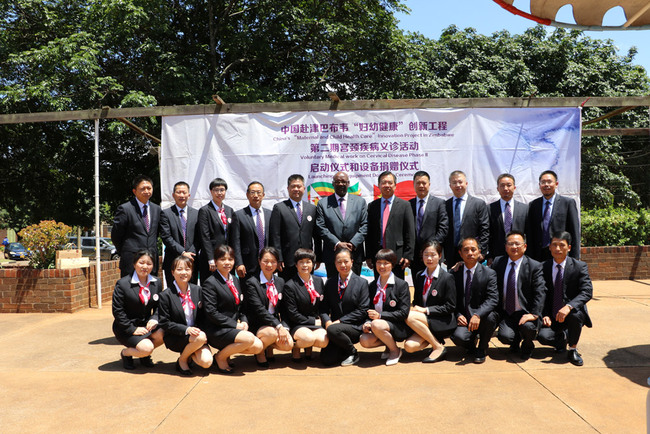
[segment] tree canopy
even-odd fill
[[[450,26],[436,40],[400,30],[394,13],[406,9],[400,0],[204,0],[1,0],[0,5],[0,113],[18,113],[134,106],[208,104],[215,92],[229,102],[324,100],[332,88],[344,99],[532,96],[623,96],[648,94],[650,82],[643,68],[634,64],[634,49],[621,56],[612,41],[592,39],[579,32],[559,29],[551,32],[538,25],[517,36],[503,31],[488,36]],[[74,225],[91,226],[93,200],[92,125],[88,122],[0,125],[0,163],[4,173],[0,178],[0,224],[19,227],[48,218]],[[650,205],[646,182],[639,182],[650,159],[639,151],[639,143],[617,138],[583,138],[583,205],[589,207],[609,204]],[[133,133],[117,121],[101,122],[101,184],[104,214],[109,221],[113,209],[130,195],[130,179],[140,172],[157,178],[158,160],[150,141]],[[631,126],[647,126],[647,115],[638,109],[622,116]],[[132,122],[158,136],[159,119],[141,118]],[[594,118],[606,110],[587,109],[584,118]],[[634,156],[634,168],[625,168],[628,157]]]

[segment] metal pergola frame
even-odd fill
[[[99,120],[104,119],[115,119],[125,123],[128,127],[154,141],[160,143],[159,139],[130,122],[128,118],[193,115],[207,115],[235,113],[310,111],[351,110],[384,110],[407,109],[448,108],[521,108],[562,107],[621,107],[605,115],[583,123],[585,125],[603,120],[637,107],[650,107],[650,96],[610,97],[547,97],[461,98],[379,100],[342,100],[333,92],[329,92],[330,101],[310,101],[263,103],[225,103],[218,95],[212,96],[216,104],[176,106],[164,106],[125,108],[116,108],[104,107],[100,109],[34,113],[0,114],[0,124],[9,124],[87,120],[94,120],[95,200],[96,277],[98,308],[101,308],[101,282],[99,192]],[[593,136],[628,135],[643,136],[650,135],[650,128],[619,128],[615,129],[582,129],[582,136]]]

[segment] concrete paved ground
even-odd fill
[[[494,338],[485,365],[464,362],[462,351],[449,343],[449,360],[428,366],[419,362],[428,352],[404,356],[398,366],[386,367],[379,361],[379,352],[362,351],[360,364],[353,367],[322,368],[317,361],[299,365],[292,363],[288,353],[280,354],[271,370],[258,371],[251,355],[234,358],[238,375],[227,377],[198,369],[196,377],[182,378],[173,371],[177,355],[162,347],[152,354],[157,366],[149,370],[140,367],[130,372],[123,371],[119,357],[120,346],[111,333],[111,306],[69,314],[0,314],[0,398],[0,432],[175,432],[191,430],[198,432],[409,432],[565,432],[640,433],[646,429],[646,399],[650,369],[650,281],[595,281],[595,297],[588,305],[595,327],[584,330],[579,349],[585,361],[584,367],[575,367],[546,347],[537,346],[531,359],[523,363]]]

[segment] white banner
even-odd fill
[[[414,196],[412,178],[415,171],[424,170],[431,175],[431,194],[443,198],[452,196],[447,179],[452,170],[463,170],[467,175],[469,193],[488,202],[498,199],[495,180],[500,173],[508,172],[516,177],[516,199],[527,203],[540,195],[537,182],[540,172],[549,169],[558,173],[558,193],[574,198],[579,207],[581,114],[579,108],[513,108],[509,109],[419,109],[229,114],[194,116],[168,116],[163,118],[161,164],[162,208],[172,206],[172,186],[178,181],[189,182],[191,190],[191,205],[198,208],[211,200],[208,184],[215,177],[224,178],[228,184],[226,203],[236,209],[248,205],[245,195],[247,185],[254,180],[262,182],[266,189],[265,208],[288,197],[286,188],[288,176],[295,173],[304,175],[310,201],[332,193],[331,183],[333,175],[340,170],[348,172],[352,188],[369,202],[375,197],[378,174],[389,169],[397,175],[398,195],[407,199]]]

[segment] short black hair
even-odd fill
[[[458,251],[461,251],[462,249],[463,243],[466,241],[471,240],[475,241],[478,247],[478,250],[481,251],[481,246],[477,238],[473,237],[465,237],[460,240],[457,246]]]
[[[514,184],[516,185],[515,177],[512,174],[508,173],[503,173],[499,175],[497,179],[497,187],[502,179],[505,178],[511,178]]]
[[[246,193],[249,193],[251,185],[256,185],[256,184],[261,186],[262,188],[263,193],[264,191],[264,186],[261,182],[257,181],[253,181],[248,184]]]
[[[567,241],[568,245],[572,245],[572,237],[570,233],[566,231],[557,231],[559,232],[554,232],[551,237],[551,239],[557,239]]]
[[[186,186],[189,192],[190,188],[190,187],[188,183],[184,181],[180,181],[175,183],[173,188],[173,192],[175,192],[177,187],[182,186]]]
[[[335,257],[335,258],[341,253],[347,252],[352,260],[352,251],[346,247],[340,246],[336,248],[334,253]]]
[[[280,261],[278,250],[273,247],[269,246],[268,246],[261,249],[258,256],[258,260],[261,260],[266,253],[270,254],[275,257],[276,261]]]
[[[543,175],[549,174],[553,176],[556,182],[558,181],[557,173],[552,170],[544,170],[540,175],[538,179],[539,182],[541,182],[541,179]]]
[[[520,235],[523,239],[524,243],[528,242],[527,241],[527,239],[525,233],[517,230],[512,230],[506,234],[505,240],[507,241],[508,238],[513,235]]]
[[[227,191],[228,187],[227,183],[224,179],[217,177],[210,182],[209,187],[210,192],[213,188],[218,187],[224,187]]]
[[[397,183],[397,179],[395,174],[393,172],[389,171],[385,171],[381,173],[378,178],[378,185],[382,184],[381,183],[382,178],[386,177],[386,176],[390,175],[393,177],[393,181],[396,183]]]
[[[139,174],[133,179],[132,184],[132,190],[135,190],[141,182],[146,181],[150,183],[153,187],[153,182],[151,178],[145,175],[141,174]]]
[[[174,259],[172,263],[171,270],[172,271],[174,271],[180,263],[184,263],[188,266],[190,270],[193,270],[193,260],[183,255],[180,255]],[[166,284],[171,285],[170,281]]]
[[[150,250],[146,249],[141,249],[136,252],[134,256],[133,263],[134,267],[141,257],[145,256],[149,256],[153,263],[153,258],[154,258]]]
[[[429,174],[425,171],[419,170],[421,171],[418,171],[414,174],[413,179],[414,180],[417,178],[425,176],[430,180],[430,178]]]
[[[216,247],[214,251],[214,259],[215,261],[219,259],[228,255],[234,260],[235,258],[235,254],[234,250],[231,246],[224,244]]]
[[[298,174],[292,174],[292,175],[288,177],[287,184],[287,186],[291,185],[292,182],[298,180],[302,182],[304,186],[304,178],[302,175]]]
[[[463,171],[459,170],[455,170],[451,172],[449,176],[449,182],[451,182],[451,179],[456,176],[461,175],[466,178],[467,178],[466,174]]]
[[[394,267],[397,263],[397,256],[395,252],[393,250],[389,249],[381,249],[376,253],[375,258],[375,262],[379,261],[380,260],[384,260],[390,262]]]
[[[313,250],[304,248],[301,248],[297,249],[294,255],[294,259],[296,263],[304,259],[310,259],[314,264],[316,261],[316,256]]]
[[[433,247],[440,257],[442,255],[442,251],[443,249],[442,244],[435,240],[429,240],[423,245],[421,250],[420,252],[420,256],[422,256],[424,252],[427,248]]]

